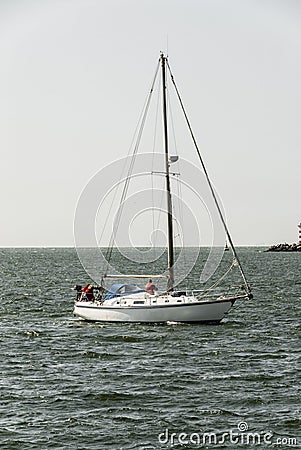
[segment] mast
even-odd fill
[[[173,233],[172,206],[171,191],[170,183],[169,164],[168,141],[167,111],[166,90],[167,89],[166,82],[166,61],[167,59],[162,52],[161,55],[160,60],[161,58],[163,97],[163,127],[164,137],[165,159],[166,186],[167,202],[167,215],[168,213],[167,223],[168,265],[168,274],[167,291],[172,291],[174,283],[174,256]]]

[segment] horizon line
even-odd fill
[[[79,247],[68,245],[17,245],[11,246],[3,245],[5,246],[0,245],[0,249],[5,249],[22,248],[26,249],[39,248],[70,248],[74,249],[79,248],[85,248],[89,249],[100,248],[108,248],[108,246],[97,246],[99,247],[83,246]],[[200,246],[196,245],[195,246],[191,245],[185,246],[176,246],[173,248],[215,248],[224,247],[224,245],[217,245],[213,246],[209,245],[204,245]],[[268,247],[272,245],[278,245],[276,244],[239,244],[234,247]],[[140,245],[135,247],[121,246],[115,248],[152,248],[152,246]],[[154,247],[157,248],[165,248],[162,246],[160,247]]]

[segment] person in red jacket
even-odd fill
[[[154,295],[155,291],[159,290],[158,289],[156,285],[154,283],[153,285],[152,279],[149,279],[149,281],[146,285],[145,288],[146,292],[152,295]]]
[[[81,300],[85,300],[86,299],[88,301],[92,301],[94,297],[93,294],[93,285],[89,284],[90,285],[86,285],[83,289],[82,287],[82,295]]]

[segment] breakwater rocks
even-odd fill
[[[285,244],[279,244],[271,246],[270,248],[265,251],[268,252],[294,252],[298,251],[301,252],[301,246],[300,242],[299,244],[294,243],[292,244],[283,243]]]

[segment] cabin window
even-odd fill
[[[182,299],[178,299],[177,302],[182,302]]]
[[[167,299],[166,298],[165,303],[168,303],[170,301]]]
[[[136,305],[137,304],[143,305],[145,302],[143,301],[135,301],[132,303]]]

